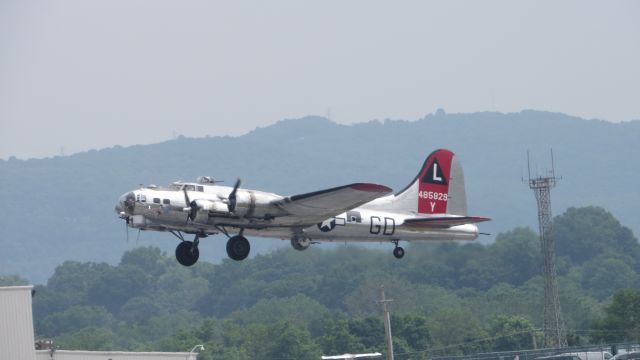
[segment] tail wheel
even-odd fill
[[[175,254],[176,258],[179,263],[184,266],[188,267],[194,265],[198,261],[199,255],[199,251],[197,246],[193,242],[189,241],[183,241],[176,246]]]
[[[250,244],[248,240],[244,237],[239,235],[229,238],[226,247],[227,253],[229,257],[234,260],[239,261],[243,260],[248,257],[250,250]]]
[[[394,257],[398,259],[399,259],[403,258],[405,254],[405,250],[402,247],[398,246],[394,248],[393,253]]]
[[[304,237],[299,236],[295,236],[291,238],[291,245],[294,249],[299,251],[303,251],[309,248],[311,244],[311,239]]]

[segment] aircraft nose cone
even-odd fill
[[[133,215],[135,204],[135,196],[133,192],[128,192],[130,193],[123,194],[118,200],[116,204],[114,209],[116,213],[120,214],[124,213],[128,215]]]

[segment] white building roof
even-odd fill
[[[32,294],[33,286],[23,286],[0,287],[0,360],[149,360],[153,359],[164,360],[197,360],[197,353],[185,352],[137,352],[101,351],[35,350],[34,331],[32,309]]]
[[[84,351],[56,350],[52,353],[51,350],[36,350],[36,360],[157,360],[196,360],[197,353],[177,352],[132,352],[110,351]]]
[[[10,287],[0,287],[0,359],[36,360],[34,348],[34,334],[32,312],[32,292],[33,286],[12,286]]]

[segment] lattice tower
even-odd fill
[[[547,177],[537,177],[532,179],[529,172],[529,186],[534,192],[537,201],[538,209],[539,232],[543,261],[544,293],[544,300],[543,329],[545,337],[545,347],[552,348],[563,348],[567,346],[566,330],[558,295],[555,258],[555,242],[552,229],[551,197],[550,196],[551,188],[555,187],[557,180],[552,166],[551,176]],[[552,159],[553,165],[553,153],[551,153]]]

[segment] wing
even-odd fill
[[[406,219],[403,224],[409,227],[422,228],[448,228],[453,226],[489,221],[490,218],[474,216],[448,216],[446,217],[432,217],[418,218]]]
[[[280,223],[311,224],[317,223],[371,201],[386,194],[390,193],[392,189],[382,185],[367,183],[356,183],[303,194],[290,196],[270,203],[285,214],[283,217],[279,217],[276,221]]]

